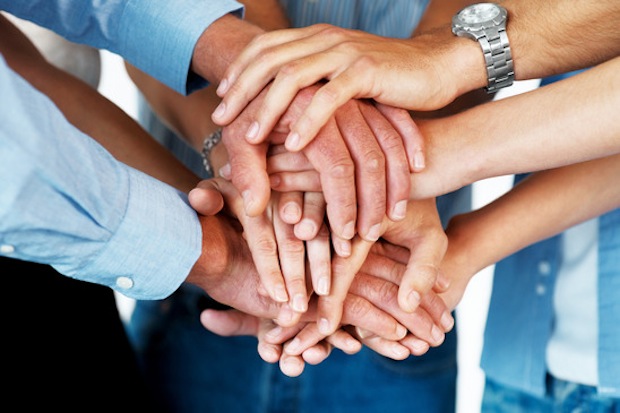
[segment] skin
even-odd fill
[[[107,147],[116,158],[182,190],[200,185],[198,192],[190,192],[190,199],[202,202],[200,221],[203,239],[203,252],[185,280],[202,288],[212,297],[222,303],[262,318],[276,319],[284,325],[298,323],[301,315],[259,293],[260,280],[242,229],[243,218],[242,203],[235,188],[225,180],[214,180],[201,182],[168,152],[162,148],[132,119],[121,110],[81,81],[49,64],[23,34],[0,15],[0,49],[8,64],[52,100],[75,126]],[[397,319],[381,309],[381,304],[373,305],[369,299],[374,299],[371,294],[364,295],[362,288],[359,294],[347,294],[342,321],[393,339],[403,337],[407,330]],[[438,322],[445,309],[440,301],[436,301],[433,307],[429,306],[427,316]],[[314,320],[316,316],[313,308],[317,305],[311,301],[305,322]],[[221,211],[224,199],[228,200],[226,211]],[[233,214],[238,213],[240,221]]]
[[[475,107],[452,115],[428,119],[416,119],[420,130],[426,138],[426,155],[428,164],[424,171],[411,175],[411,198],[418,199],[441,195],[477,181],[492,177],[554,168],[611,155],[620,152],[620,125],[616,120],[615,109],[620,106],[620,85],[616,75],[620,69],[620,58],[614,58],[584,72],[535,90]],[[291,159],[291,153],[271,157],[268,165],[273,189],[318,191],[315,177],[310,177],[312,167],[303,158]],[[577,108],[573,102],[588,102]],[[296,165],[296,170],[291,170],[286,165]]]
[[[299,90],[321,79],[328,79],[302,114],[292,126],[286,141],[289,149],[298,150],[308,144],[337,108],[351,98],[370,98],[388,105],[420,111],[440,109],[465,93],[486,86],[486,69],[477,42],[452,35],[449,22],[446,18],[442,25],[406,40],[391,39],[325,25],[316,25],[304,28],[275,31],[257,36],[228,68],[218,89],[218,94],[223,97],[222,105],[213,112],[213,120],[222,126],[230,123],[251,100],[271,81],[272,86],[255,118],[259,133],[252,141],[261,142]],[[591,2],[575,3],[567,0],[540,3],[535,1],[507,0],[500,2],[509,12],[507,27],[516,79],[533,79],[595,65],[616,56],[620,51],[620,29],[612,17],[620,13],[620,4],[612,0],[597,2],[595,8]]]
[[[620,168],[620,154],[599,159],[535,173],[523,180],[511,190],[494,201],[477,210],[454,217],[447,228],[448,247],[440,269],[449,278],[449,287],[440,295],[451,310],[460,302],[472,277],[483,269],[527,246],[557,234],[573,226],[617,208],[620,204],[620,189],[616,183]],[[303,348],[321,337],[313,337],[303,342],[296,343],[294,352],[289,355],[286,342],[290,337],[263,331],[269,326],[254,324],[253,317],[234,312],[207,310],[201,317],[201,321],[206,328],[223,335],[257,335],[261,346],[268,347],[271,355],[280,354],[280,359],[285,359],[291,371],[302,371],[305,362],[318,363],[328,357],[329,351],[313,352],[310,361],[305,360]],[[359,340],[374,350],[388,356],[395,343],[368,334],[364,336],[355,335]],[[405,263],[409,252],[399,247],[377,243],[384,247],[383,254],[390,256],[393,260]],[[377,273],[371,261],[367,261],[360,270]],[[386,275],[396,281],[398,277],[394,271]],[[537,205],[536,213],[532,214],[531,207],[533,203]]]
[[[344,150],[358,151],[357,146],[339,144],[336,148],[329,145],[330,151],[324,154],[328,160],[321,159],[317,165],[329,189],[326,202],[333,205],[329,212],[332,233],[340,238],[340,242],[334,246],[339,254],[347,254],[346,245],[358,231],[368,239],[376,238],[372,232],[386,214],[396,220],[403,218],[402,206],[407,197],[407,192],[395,188],[408,188],[408,171],[417,168],[413,162],[414,154],[421,144],[421,139],[413,123],[404,110],[392,108],[365,110],[374,112],[373,117],[357,115],[360,134],[356,139],[373,148],[370,152],[358,152],[357,158]],[[218,84],[227,66],[241,50],[243,42],[247,43],[261,31],[257,26],[248,30],[247,23],[232,16],[224,16],[210,26],[199,40],[194,57],[193,70]],[[225,138],[225,142],[231,162],[232,181],[244,196],[246,211],[249,215],[256,215],[264,211],[270,193],[268,176],[264,172],[265,152],[239,139]],[[371,178],[366,184],[378,190],[380,195],[374,199],[382,207],[358,214],[358,207],[363,211],[369,204],[358,200],[351,184],[357,177],[354,173],[354,168],[369,173]],[[406,141],[407,146],[381,145],[383,141],[394,142],[397,136]],[[252,124],[241,117],[238,121],[244,134]],[[202,68],[203,61],[213,62],[206,56],[218,56],[218,62]],[[382,163],[387,164],[391,172],[387,178]],[[304,102],[293,102],[293,108],[303,106]],[[244,118],[255,117],[249,112]],[[356,103],[350,103],[354,110]],[[337,139],[343,142],[344,136]],[[339,118],[347,120],[349,116]],[[387,187],[393,188],[387,193]],[[391,125],[387,131],[386,124]]]

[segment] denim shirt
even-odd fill
[[[185,0],[180,2],[165,0],[108,0],[104,2],[95,0],[0,0],[0,9],[47,28],[76,43],[84,43],[97,48],[105,49],[118,54],[134,65],[180,93],[185,94],[206,85],[206,81],[190,71],[191,62],[193,51],[199,37],[212,22],[228,13],[234,13],[241,16],[244,10],[242,5],[234,0]]]
[[[492,293],[485,333],[481,364],[486,376],[502,384],[542,397],[545,393],[546,366],[545,361],[547,343],[552,331],[554,319],[553,308],[553,292],[561,257],[561,234],[528,247],[496,264]],[[598,262],[598,295],[597,299],[599,319],[598,358],[599,394],[614,397],[620,396],[620,208],[599,217]]]

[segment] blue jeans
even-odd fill
[[[214,305],[202,292],[184,286],[165,301],[138,301],[128,329],[144,367],[146,376],[159,400],[160,405],[175,413],[205,412],[248,413],[298,413],[397,412],[452,413],[455,409],[456,375],[457,371],[455,330],[446,336],[444,344],[421,357],[412,357],[403,361],[392,361],[366,349],[355,355],[348,355],[334,350],[327,360],[316,366],[307,365],[301,377],[291,378],[281,373],[277,364],[268,364],[258,357],[255,337],[220,337],[205,330],[198,321],[201,309]]]
[[[601,396],[597,394],[595,387],[577,384],[558,379],[547,375],[547,394],[543,397],[538,397],[503,385],[490,379],[486,380],[481,409],[482,413],[616,413],[620,413],[620,399]]]

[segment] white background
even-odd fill
[[[470,283],[463,299],[457,308],[458,328],[458,350],[459,372],[457,387],[457,413],[469,413],[479,411],[484,379],[484,375],[479,366],[485,320],[489,301],[493,267],[489,267],[476,275]],[[103,68],[100,88],[101,92],[135,118],[137,111],[137,97],[136,88],[126,74],[121,59],[116,55],[103,51]],[[473,207],[477,208],[489,202],[510,188],[512,175],[484,180],[474,184],[474,194]],[[536,87],[537,81],[518,82],[512,87],[498,92],[497,98],[501,98]],[[117,293],[120,313],[125,318],[130,314],[133,307],[133,301]]]

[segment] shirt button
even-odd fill
[[[536,294],[540,296],[544,295],[546,292],[546,287],[542,284],[538,284],[536,287]]]
[[[545,275],[549,275],[551,272],[551,266],[549,262],[547,261],[540,261],[538,265],[538,270],[540,274]]]
[[[7,254],[11,254],[15,251],[15,247],[12,245],[7,244],[3,244],[1,245],[0,246],[0,253]]]
[[[120,288],[126,290],[132,288],[134,284],[132,279],[128,277],[118,277],[116,281],[116,285]]]

